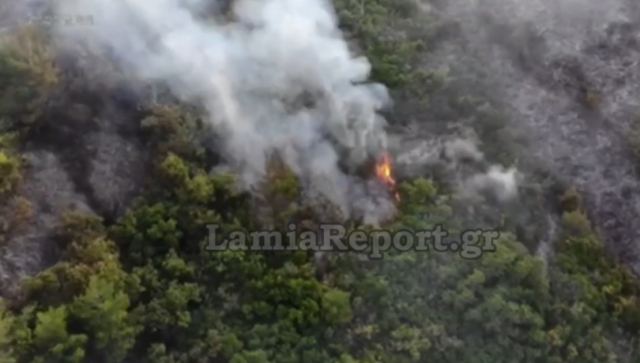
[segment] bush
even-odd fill
[[[36,28],[27,27],[13,34],[0,38],[0,86],[0,120],[9,120],[10,125],[19,129],[32,126],[45,112],[45,106],[59,80],[58,71],[54,63],[52,52],[43,33],[39,32]]]
[[[15,187],[21,179],[20,169],[21,163],[17,158],[11,156],[4,152],[0,151],[0,196],[7,196]]]

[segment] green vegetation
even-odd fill
[[[414,57],[421,46],[421,42],[407,39],[401,35],[392,33],[410,10],[404,6],[406,2],[359,0],[340,0],[335,3],[348,30],[356,36],[372,63],[373,69],[372,79],[393,87],[398,87],[408,84],[413,78],[412,70],[408,62]],[[390,35],[386,39],[378,36],[385,31]]]
[[[58,73],[53,60],[53,55],[42,32],[35,28],[29,27],[18,31],[16,35],[0,37],[0,85],[0,128],[15,127],[30,127],[39,119],[45,116],[46,103],[58,82]]]
[[[300,181],[273,155],[259,200],[236,190],[233,175],[209,173],[211,162],[198,141],[204,128],[195,111],[179,105],[160,105],[146,111],[139,121],[146,140],[154,152],[152,184],[122,218],[110,224],[89,215],[68,214],[58,234],[63,250],[61,261],[24,283],[24,296],[0,306],[0,362],[95,362],[364,363],[454,362],[459,363],[574,363],[637,362],[640,357],[640,284],[635,276],[611,259],[591,226],[576,190],[569,190],[556,204],[563,209],[562,231],[547,261],[533,255],[514,233],[505,233],[496,244],[496,250],[474,260],[462,259],[456,254],[390,252],[381,261],[368,261],[350,254],[316,255],[294,251],[278,253],[206,252],[209,224],[218,224],[222,231],[271,227],[283,228],[289,221],[313,231],[322,207],[303,199]],[[421,97],[438,91],[451,92],[435,75],[423,75],[413,66],[424,47],[415,32],[381,37],[383,33],[415,26],[407,15],[414,11],[409,2],[389,0],[336,0],[346,28],[356,36],[372,60],[375,78],[394,87],[394,91]],[[48,90],[59,81],[42,46],[34,46],[28,53],[0,53],[0,118],[21,124],[39,124]],[[400,184],[399,214],[385,227],[417,230],[441,224],[453,232],[462,228],[450,196],[436,181],[417,179]],[[505,126],[499,113],[479,110],[484,103],[455,94],[456,113],[473,113],[485,122],[484,140],[500,135]],[[10,192],[20,180],[19,162],[13,151],[0,149],[0,191]],[[360,228],[354,220],[349,228]],[[24,57],[16,63],[14,54]]]
[[[5,196],[10,193],[20,180],[21,179],[20,168],[20,162],[15,156],[9,155],[3,151],[0,150],[0,196]]]
[[[65,259],[28,282],[25,302],[11,312],[4,312],[0,321],[1,342],[8,348],[6,355],[18,362],[96,361],[121,362],[124,357],[141,362],[191,362],[195,361],[272,362],[618,362],[638,356],[636,331],[640,326],[640,285],[629,272],[609,259],[578,208],[566,213],[565,234],[559,243],[556,257],[546,265],[508,234],[496,243],[497,250],[476,260],[464,260],[453,254],[421,253],[391,253],[373,264],[345,254],[330,256],[323,276],[318,276],[314,256],[298,252],[283,253],[205,252],[208,223],[218,223],[225,229],[257,225],[257,221],[245,213],[249,202],[246,195],[234,194],[229,177],[206,175],[197,167],[170,153],[157,171],[168,177],[116,225],[106,230],[98,219],[70,214],[62,231],[66,248]],[[404,201],[396,227],[429,228],[452,212],[433,184],[423,179],[402,186]],[[428,212],[433,218],[419,218]]]

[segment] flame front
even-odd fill
[[[376,175],[379,181],[387,187],[394,195],[396,200],[399,201],[400,199],[399,193],[396,190],[396,185],[397,183],[393,176],[393,166],[390,155],[385,152],[379,159],[376,165]]]

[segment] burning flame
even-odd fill
[[[389,154],[386,152],[381,156],[376,164],[376,173],[377,179],[389,189],[393,193],[396,200],[400,202],[400,196],[396,189],[397,183],[393,176],[393,166],[391,158]]]

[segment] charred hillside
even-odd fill
[[[233,363],[532,362],[636,362],[640,357],[640,283],[638,279],[639,155],[639,7],[630,1],[524,0],[458,2],[447,0],[190,0],[128,1],[72,0],[60,2],[38,0],[0,6],[0,362],[228,362]],[[286,236],[286,241],[265,240],[251,245],[251,235]],[[430,236],[424,248],[405,247],[416,236]],[[335,232],[344,234],[333,247],[320,244]],[[396,237],[385,246],[374,233]],[[350,245],[351,237],[363,235],[367,243]],[[432,238],[443,229],[446,239]]]

